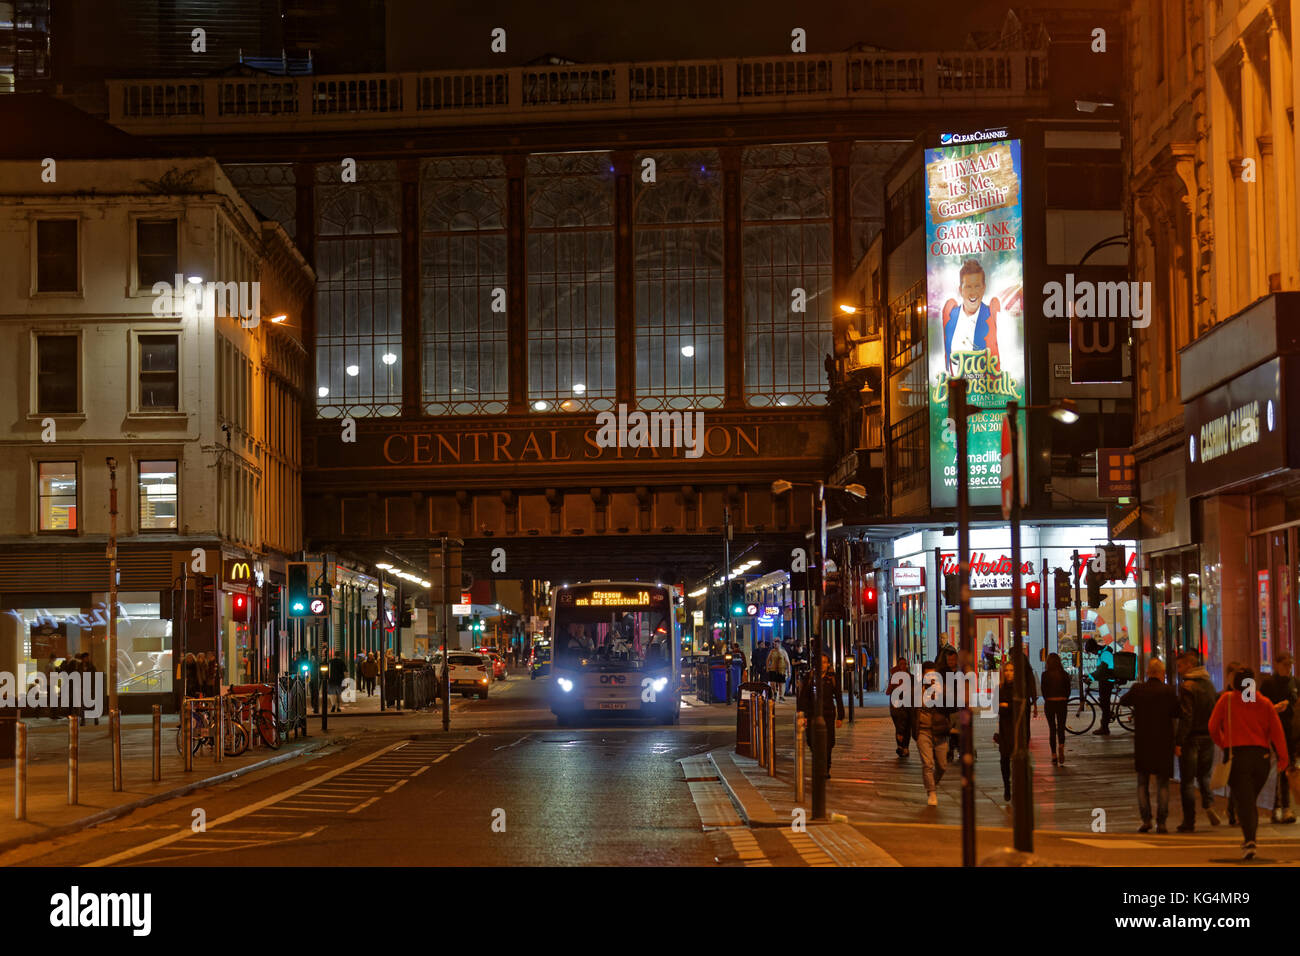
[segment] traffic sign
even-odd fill
[[[323,596],[312,596],[307,603],[307,612],[306,616],[315,619],[323,619],[329,616],[331,603],[330,598]]]

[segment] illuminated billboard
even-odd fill
[[[955,507],[957,486],[956,433],[948,407],[948,381],[960,377],[968,382],[968,404],[985,409],[968,417],[969,501],[975,507],[1000,503],[1002,425],[1007,401],[1025,402],[1021,172],[1020,140],[966,142],[925,150],[926,202],[927,322],[931,500],[932,507]],[[1024,411],[1019,424],[1024,435]]]

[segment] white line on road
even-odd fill
[[[409,782],[409,778],[398,781],[395,785],[394,785],[386,790],[385,793],[392,793]]]
[[[400,743],[390,745],[344,766],[327,772],[311,780],[241,808],[210,822],[207,827],[214,828],[224,823],[236,820],[294,796],[317,785],[371,761],[399,747]],[[187,825],[175,833],[141,845],[84,865],[88,867],[102,867],[139,856],[156,849],[189,837],[193,831]]]
[[[429,769],[429,765],[421,767],[412,773],[411,776],[413,778],[418,776],[425,772]]]
[[[380,798],[376,796],[352,808],[347,811],[349,814],[356,813],[370,805],[376,802]]]

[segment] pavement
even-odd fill
[[[961,785],[960,765],[950,765],[939,786],[938,807],[928,807],[918,751],[913,743],[908,757],[898,757],[885,694],[864,695],[865,707],[855,707],[854,721],[837,729],[827,793],[827,821],[807,820],[811,805],[810,754],[805,750],[804,801],[795,802],[795,715],[791,698],[777,706],[775,777],[753,759],[736,755],[734,745],[709,752],[707,769],[698,763],[684,769],[705,782],[712,772],[737,812],[737,819],[764,841],[761,831],[806,826],[810,834],[825,826],[854,829],[866,841],[855,854],[841,854],[842,865],[956,865],[960,863]],[[1042,710],[1031,722],[1031,769],[1035,836],[1039,862],[1145,865],[1160,862],[1238,862],[1241,833],[1237,827],[1211,827],[1200,808],[1193,834],[1140,834],[1132,735],[1114,726],[1110,737],[1067,735],[1065,765],[1052,765]],[[977,717],[975,776],[978,859],[984,861],[1012,842],[1011,804],[1004,799],[997,745],[992,740],[998,721]],[[1274,772],[1260,795],[1259,845],[1275,847],[1288,860],[1300,858],[1300,826],[1269,823],[1276,777]],[[1171,783],[1168,827],[1172,832],[1182,819],[1177,777]],[[1220,792],[1215,801],[1220,816],[1226,821],[1226,793]]]
[[[175,741],[180,719],[174,713],[162,716],[160,746],[161,780],[152,781],[152,716],[128,714],[122,718],[122,791],[114,791],[108,718],[79,727],[77,803],[69,804],[69,735],[67,719],[22,718],[28,730],[27,794],[25,819],[16,819],[16,760],[0,760],[0,785],[8,795],[0,821],[0,852],[21,844],[58,837],[109,821],[147,806],[293,760],[326,747],[361,738],[377,729],[393,730],[420,720],[422,715],[410,711],[379,713],[376,695],[373,713],[362,707],[351,709],[351,716],[376,718],[362,721],[335,721],[322,733],[319,715],[309,715],[307,736],[287,739],[277,751],[261,745],[260,739],[242,755],[215,761],[208,748],[194,756],[193,769],[187,772]]]

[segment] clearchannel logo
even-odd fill
[[[1008,138],[1008,128],[994,128],[974,132],[962,133],[945,132],[940,135],[940,145],[943,146],[1003,139]]]

